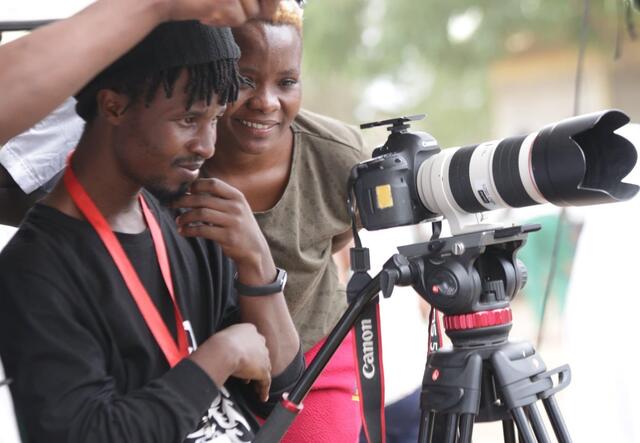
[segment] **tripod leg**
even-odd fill
[[[458,414],[448,413],[446,420],[446,430],[444,443],[455,443],[457,435],[458,419]]]
[[[518,407],[511,410],[511,412],[519,432],[520,432],[520,435],[522,443],[535,443],[536,441],[534,436],[529,426],[527,418],[522,407]]]
[[[551,396],[543,400],[543,404],[547,413],[553,429],[557,439],[559,443],[570,443],[572,441],[565,423],[563,419],[557,403],[554,397]]]
[[[460,417],[460,425],[459,423],[460,430],[459,443],[471,443],[472,439],[472,434],[475,416],[472,414],[462,414]]]
[[[503,429],[503,435],[504,443],[516,443],[516,435],[515,433],[513,420],[504,420],[502,421]]]
[[[432,443],[432,439],[435,422],[435,412],[430,412],[422,411],[421,415],[420,424],[419,430],[418,443]]]
[[[535,404],[532,404],[526,407],[532,427],[537,439],[541,443],[552,443],[547,433],[541,416]]]

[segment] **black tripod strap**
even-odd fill
[[[366,436],[369,443],[385,443],[384,392],[384,378],[382,360],[382,350],[380,330],[379,306],[377,299],[368,304],[357,321],[354,327],[355,340],[354,341],[355,352],[358,368],[358,387],[363,427]]]
[[[384,443],[386,438],[384,411],[384,380],[382,360],[382,349],[378,297],[374,298],[366,304],[354,324],[354,352],[358,375],[357,379],[363,430],[369,443]],[[365,289],[373,279],[367,272],[370,268],[369,252],[367,248],[362,248],[356,236],[357,246],[350,250],[351,267],[353,274],[347,286],[347,297],[350,304],[356,303],[361,291]],[[354,234],[358,235],[355,226],[355,219],[352,218],[354,229]]]

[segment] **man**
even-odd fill
[[[0,47],[0,146],[10,138],[22,132],[44,117],[64,100],[75,93],[94,76],[141,39],[158,24],[164,21],[197,19],[215,26],[236,26],[253,17],[260,16],[270,17],[275,10],[278,0],[141,0],[134,2],[127,0],[99,0],[71,18],[46,26],[25,37]]]
[[[275,399],[295,381],[302,369],[299,341],[282,295],[284,272],[275,268],[266,243],[241,192],[218,180],[195,180],[202,162],[213,154],[216,120],[224,112],[224,103],[236,97],[240,79],[235,68],[239,53],[229,31],[211,28],[192,21],[161,24],[135,48],[106,69],[78,93],[77,113],[88,123],[63,177],[50,194],[30,212],[18,232],[0,255],[0,352],[12,385],[17,411],[29,441],[65,442],[148,441],[161,442],[190,441],[206,442],[251,441],[252,418],[247,412],[249,389],[235,380],[252,380],[261,400],[267,399],[272,375],[271,398]],[[176,231],[174,218],[144,189],[187,210],[176,219],[182,236]],[[206,235],[212,242],[186,236]]]

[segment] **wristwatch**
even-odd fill
[[[277,273],[275,280],[271,283],[258,286],[248,285],[241,283],[238,279],[237,272],[234,278],[234,287],[239,295],[248,296],[260,296],[269,295],[282,292],[285,286],[287,278],[287,272],[283,269],[276,267]]]

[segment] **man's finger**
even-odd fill
[[[258,0],[240,0],[241,5],[246,17],[249,19],[253,18],[259,15],[261,11],[260,4]]]
[[[207,193],[224,198],[236,198],[240,195],[243,195],[237,189],[221,180],[213,178],[202,178],[192,182],[190,189],[191,194]]]
[[[185,237],[196,237],[203,238],[214,241],[219,244],[222,244],[227,237],[228,229],[215,226],[200,224],[202,225],[190,226],[181,226],[177,229],[181,235]]]
[[[191,224],[205,224],[223,227],[232,225],[234,220],[226,213],[215,209],[207,208],[198,208],[196,209],[190,210],[182,214],[176,218],[176,224],[180,227],[184,227]]]
[[[217,211],[214,209],[192,209],[194,210],[188,211],[176,218],[176,224],[180,230],[181,229],[193,226],[198,226],[202,225],[209,226],[216,226],[222,228],[227,228],[231,226],[235,223],[233,218],[223,212]]]
[[[217,209],[222,211],[228,204],[228,199],[225,199],[212,194],[204,193],[199,193],[197,194],[188,194],[183,196],[171,203],[172,208],[192,209],[197,208],[210,208]]]
[[[271,382],[271,377],[268,373],[266,379],[256,380],[256,388],[259,398],[264,402],[268,401],[269,397],[269,393]]]
[[[271,19],[274,15],[277,9],[280,0],[259,0],[260,6],[260,12],[259,17],[265,19]]]
[[[238,26],[246,22],[249,18],[246,14],[242,6],[240,1],[236,0],[231,1],[227,1],[225,6],[213,11],[208,20],[217,26],[229,26],[231,27]]]

